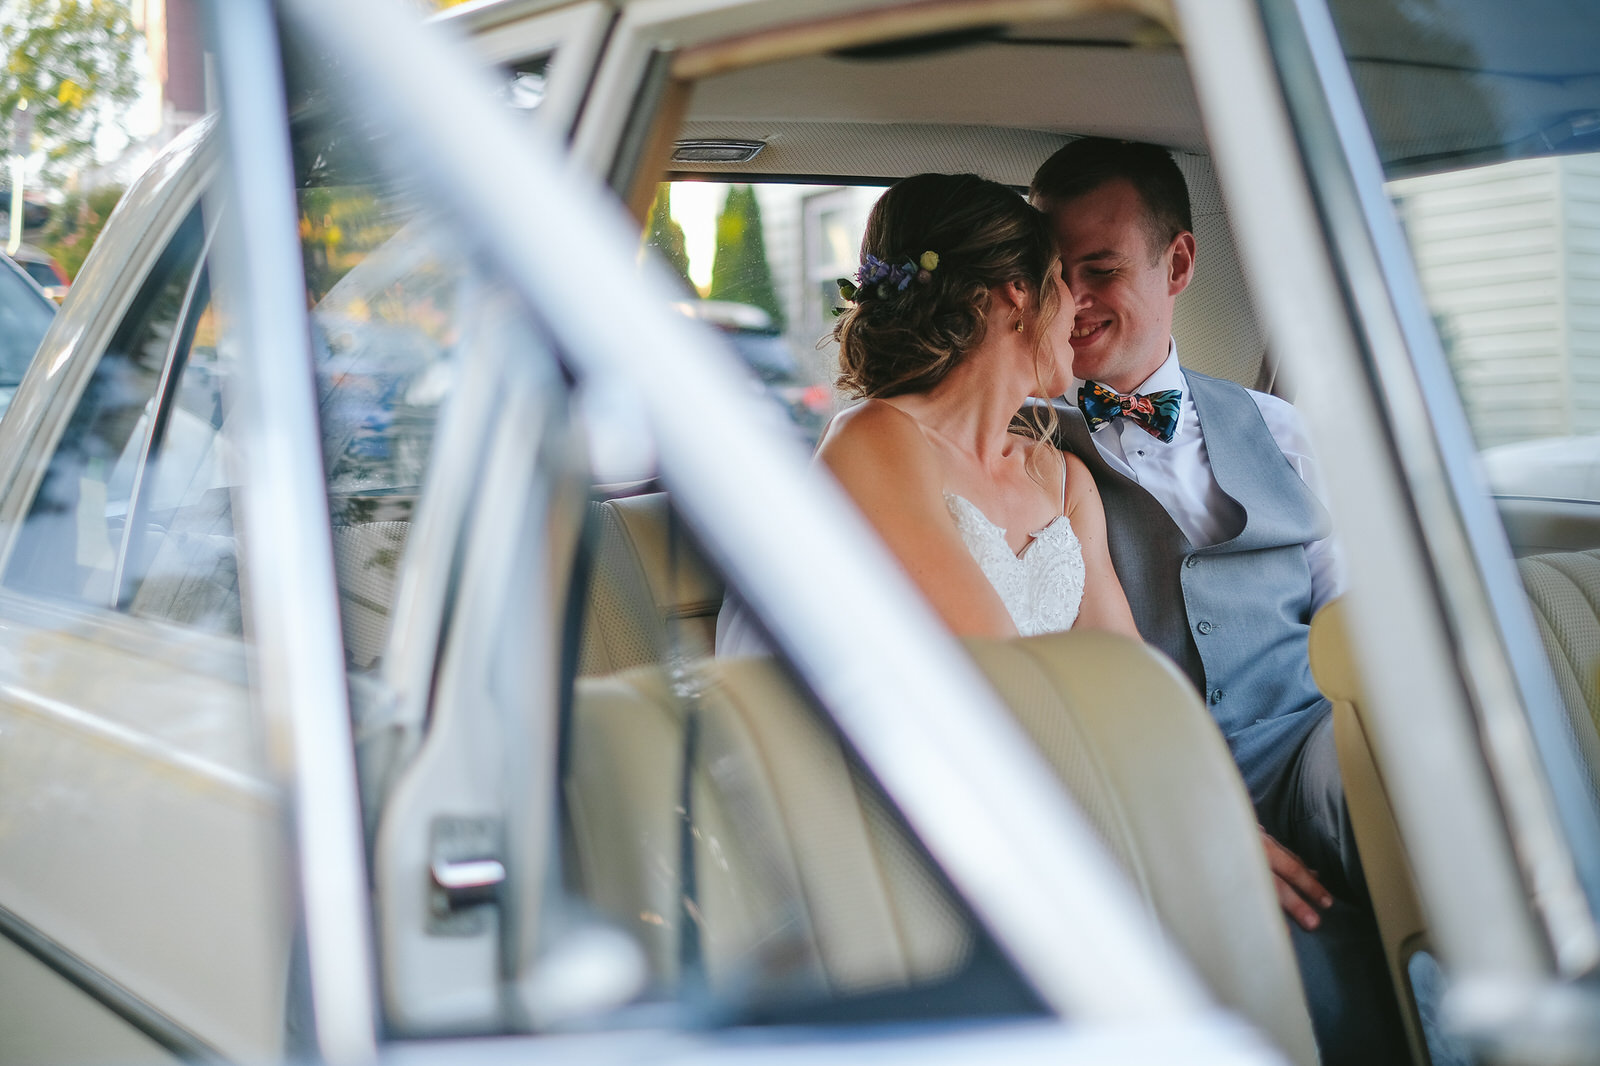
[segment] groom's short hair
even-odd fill
[[[1049,211],[1052,207],[1096,190],[1110,181],[1125,180],[1133,186],[1144,204],[1152,247],[1158,252],[1166,248],[1179,233],[1193,230],[1189,195],[1183,176],[1167,149],[1152,144],[1086,136],[1069,142],[1045,161],[1036,172],[1030,188],[1030,201],[1039,209]]]

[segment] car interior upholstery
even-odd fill
[[[590,507],[592,567],[579,653],[579,675],[607,674],[657,660],[670,638],[680,642],[679,653],[692,657],[711,654],[716,620],[723,598],[723,586],[686,535],[674,529],[665,493],[592,501]]]
[[[914,846],[859,775],[846,751],[777,663],[765,658],[702,661],[693,667],[693,699],[681,699],[661,670],[646,667],[577,682],[564,791],[580,892],[645,945],[658,988],[672,989],[682,978],[684,929],[694,923],[710,988],[759,974],[838,994],[936,982],[957,972],[974,948],[970,924],[909,856]],[[1143,902],[1164,920],[1221,1001],[1261,1026],[1298,1063],[1317,1059],[1296,965],[1261,852],[1254,816],[1225,746],[1186,680],[1154,651],[1113,635],[1083,632],[971,644],[973,654],[1132,879]],[[1109,670],[1127,683],[1115,696],[1093,681]],[[680,848],[686,809],[695,831],[691,851]],[[684,757],[691,759],[693,790],[682,799]],[[695,868],[686,882],[685,855]]]

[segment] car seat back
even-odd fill
[[[756,658],[700,662],[674,683],[650,666],[578,682],[567,746],[566,811],[581,892],[644,945],[659,986],[671,989],[681,977],[686,922],[696,922],[707,976],[713,990],[723,981],[777,980],[786,987],[864,991],[909,986],[955,973],[972,954],[975,935],[917,857],[917,848],[855,769],[843,746],[775,662]],[[1262,1027],[1297,1063],[1315,1064],[1316,1053],[1296,964],[1265,863],[1253,814],[1225,745],[1195,694],[1171,664],[1142,645],[1103,633],[1081,632],[971,645],[974,656],[1124,865],[1145,902],[1164,921],[1223,1003]],[[681,904],[686,873],[679,856],[693,853],[693,914]],[[683,851],[684,810],[689,812],[693,851]],[[693,770],[685,802],[683,768],[687,757]],[[1120,679],[1117,693],[1100,682],[1108,674]]]
[[[1376,747],[1364,719],[1366,713],[1361,681],[1348,639],[1343,604],[1337,599],[1321,609],[1313,619],[1309,641],[1310,664],[1317,685],[1332,705],[1336,749],[1346,801],[1383,947],[1415,1062],[1429,1062],[1408,970],[1411,955],[1427,947],[1427,929],[1414,884],[1414,880],[1375,753]]]
[[[686,658],[711,654],[716,620],[723,596],[722,584],[682,533],[673,529],[667,494],[659,493],[590,502],[592,556],[577,670],[584,676],[609,673],[660,660],[670,635]]]

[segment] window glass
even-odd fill
[[[53,309],[38,293],[10,270],[0,268],[0,388],[11,388],[19,383],[53,318]],[[57,284],[55,279],[40,284]]]
[[[1554,0],[1540,5],[1537,18],[1505,5],[1370,4],[1357,0],[1332,0],[1332,11],[1385,173],[1386,187],[1408,239],[1412,257],[1476,445],[1476,451],[1518,566],[1561,705],[1530,699],[1527,718],[1580,869],[1593,895],[1593,839],[1583,839],[1600,787],[1600,664],[1592,640],[1600,550],[1600,79],[1595,76],[1593,43],[1600,38],[1600,9],[1586,0]],[[1503,621],[1513,655],[1528,646],[1528,613],[1508,611]],[[1544,663],[1517,661],[1530,675]],[[1501,745],[1492,729],[1484,743]]]
[[[814,444],[829,418],[841,405],[832,387],[837,358],[832,332],[836,309],[841,306],[836,278],[852,276],[858,268],[860,242],[868,213],[882,188],[772,183],[747,185],[708,181],[679,181],[660,185],[644,239],[682,279],[685,298],[679,308],[721,331],[757,383],[785,414],[803,439]]]
[[[1413,257],[1496,495],[1600,502],[1600,81],[1594,74],[1592,43],[1600,38],[1600,10],[1580,0],[1559,0],[1542,6],[1538,19],[1517,18],[1510,9],[1436,10],[1434,5],[1382,5],[1336,0],[1331,7],[1389,179],[1388,189],[1411,241]]]
[[[353,670],[374,670],[381,659],[400,567],[426,470],[442,405],[452,388],[462,328],[460,305],[464,282],[459,260],[406,199],[361,167],[337,160],[329,166],[300,166],[314,180],[299,191],[302,244],[316,355],[321,421],[347,663]],[[301,129],[302,153],[331,133],[309,121]]]
[[[5,584],[16,589],[235,636],[242,630],[224,419],[224,390],[231,362],[218,342],[207,274],[201,262],[205,233],[198,208],[184,221],[149,275],[84,388],[31,506],[6,571]]]
[[[502,92],[507,105],[519,111],[531,112],[537,109],[544,100],[552,55],[546,54],[506,64],[502,69]]]
[[[20,264],[26,273],[41,286],[58,285],[61,280],[51,268],[49,264],[34,260],[29,260]]]

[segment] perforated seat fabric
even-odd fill
[[[360,669],[371,669],[381,656],[388,631],[399,565],[410,530],[410,521],[385,521],[335,526],[333,532],[341,618],[347,658],[351,666]]]
[[[1600,777],[1592,754],[1596,749],[1596,730],[1600,728],[1600,550],[1534,555],[1517,562],[1555,678],[1568,709],[1573,744],[1585,755],[1592,782]]]
[[[852,772],[840,745],[770,659],[739,659],[699,664],[694,677],[699,720],[693,814],[707,969],[713,983],[778,968],[784,987],[867,990],[938,978],[959,968],[972,949],[972,933],[915,857],[915,847]],[[1190,687],[1171,664],[1142,645],[1106,634],[1083,632],[971,645],[974,656],[1127,869],[1147,905],[1163,919],[1221,1000],[1261,1027],[1299,1064],[1315,1064],[1316,1052],[1296,965],[1263,856],[1253,813],[1223,741]],[[676,982],[678,966],[680,805],[685,703],[672,699],[660,669],[643,668],[578,683],[569,741],[567,812],[581,883],[594,904],[640,937],[664,988]],[[1116,695],[1097,682],[1109,672],[1121,680]]]
[[[609,673],[660,660],[668,645],[668,621],[676,626],[672,635],[686,658],[711,654],[716,620],[723,596],[722,585],[684,537],[670,535],[670,513],[666,493],[591,502],[590,523],[593,530],[592,560],[579,655],[579,674],[585,676]]]
[[[769,660],[703,662],[696,673],[700,694],[693,708],[671,696],[661,671],[649,666],[579,682],[571,727],[566,807],[583,892],[592,903],[639,938],[660,989],[677,986],[684,910],[680,904],[681,780],[686,714],[698,716],[692,808],[698,936],[712,991],[735,990],[741,999],[779,991],[786,997],[883,990],[941,978],[957,970],[974,947],[970,930],[914,856],[914,847],[852,771],[840,747]]]
[[[1010,641],[971,643],[976,660],[1129,874],[1144,898],[1195,965],[1221,1003],[1251,1020],[1297,1063],[1315,1064],[1317,1055],[1297,965],[1265,861],[1255,815],[1226,744],[1190,684],[1170,661],[1144,645],[1104,632],[1078,631]]]

